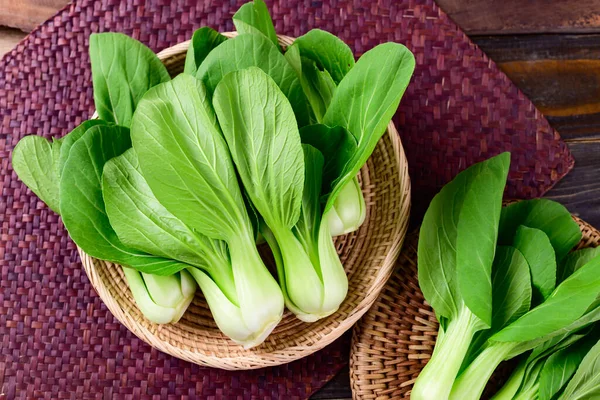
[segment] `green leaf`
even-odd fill
[[[469,300],[485,297],[479,305],[474,306],[479,312],[483,306],[485,316],[490,323],[492,303],[491,273],[497,225],[493,225],[500,211],[503,188],[502,177],[506,178],[510,156],[508,152],[472,166],[459,174],[434,197],[425,215],[420,231],[418,247],[418,273],[419,283],[426,299],[432,306],[438,316],[451,319],[455,317],[467,291]],[[480,254],[485,260],[472,261],[488,275],[482,278],[482,271],[473,271],[473,267],[462,268],[459,263],[459,250],[470,254],[460,256],[461,262],[470,262]],[[472,274],[471,278],[462,278],[462,286],[477,279],[484,279],[472,287],[459,288],[459,274]],[[467,229],[474,229],[473,233],[461,233]],[[481,227],[476,227],[478,219],[481,223]],[[461,212],[468,207],[472,208],[467,212]],[[481,203],[477,202],[478,198],[486,201]],[[463,217],[469,220],[461,223]],[[480,250],[475,250],[480,247],[485,247]]]
[[[462,301],[456,277],[457,272],[456,253],[457,229],[460,212],[462,208],[466,190],[467,181],[470,176],[477,174],[479,167],[475,165],[456,176],[454,180],[444,186],[431,202],[426,212],[420,229],[418,245],[418,281],[425,298],[435,311],[438,318],[442,317],[450,319],[456,316],[458,311],[458,306]]]
[[[170,275],[186,267],[185,264],[143,253],[125,246],[118,238],[107,217],[101,189],[101,179],[103,166],[108,160],[121,154],[132,146],[128,128],[104,125],[96,125],[89,129],[72,147],[63,171],[63,175],[60,182],[61,216],[72,240],[90,256],[127,266],[146,272],[162,275]]]
[[[573,323],[583,316],[600,292],[600,258],[595,258],[573,274],[558,286],[546,301],[534,308],[517,320],[489,339],[493,341],[506,342],[528,342],[555,333]]]
[[[512,246],[498,246],[492,268],[492,321],[491,328],[476,333],[470,346],[468,355],[463,362],[463,370],[478,355],[486,341],[494,334],[523,315],[530,310],[532,294],[529,266],[523,254]]]
[[[292,45],[286,50],[285,57],[296,72],[300,80],[304,93],[310,104],[317,122],[321,122],[324,116],[334,94],[336,85],[331,76],[327,70],[321,71],[313,60],[300,56],[300,52],[297,45]]]
[[[30,135],[22,138],[12,152],[12,163],[16,173],[23,182],[43,201],[56,213],[60,214],[59,184],[63,169],[69,154],[71,146],[92,126],[107,123],[101,120],[90,120],[82,123],[68,134],[59,139],[55,139],[51,142],[42,137]]]
[[[545,362],[539,378],[539,400],[552,400],[556,394],[560,392],[569,381],[586,355],[590,350],[598,341],[598,335],[596,334],[580,340],[570,346],[561,349],[551,354]]]
[[[210,239],[192,230],[159,203],[141,173],[137,157],[133,149],[129,149],[119,156],[112,158],[105,164],[102,179],[102,192],[108,218],[119,239],[127,246],[154,255],[183,262],[201,268],[209,273],[229,299],[237,305],[237,298],[227,248],[225,242]]]
[[[213,240],[194,232],[159,203],[141,173],[137,157],[133,149],[129,149],[119,156],[112,158],[105,164],[102,179],[102,191],[106,209],[112,226],[115,230],[122,242],[129,246],[148,253],[174,259],[209,270],[215,264],[224,262],[227,258],[227,250],[224,242]],[[222,260],[215,260],[216,256],[220,256]]]
[[[263,35],[278,47],[278,40],[276,32],[266,4],[263,0],[255,0],[252,2],[248,2],[240,7],[233,17],[233,22],[239,34],[254,34],[258,33]]]
[[[583,359],[581,363],[559,399],[560,400],[590,400],[600,398],[600,342],[597,342],[590,350]]]
[[[12,154],[12,165],[19,178],[53,211],[60,215],[60,200],[58,189],[59,178],[57,172],[57,159],[55,155],[59,153],[61,144],[60,140],[51,142],[44,137],[33,135],[22,137],[15,147]]]
[[[311,121],[309,106],[296,73],[275,45],[262,35],[250,34],[241,34],[234,38],[226,41],[210,52],[198,70],[196,75],[205,85],[210,98],[213,95],[215,88],[224,76],[231,72],[245,69],[253,66],[261,69],[265,72],[274,80],[290,102],[300,126],[308,125]]]
[[[278,285],[262,261],[255,245],[253,228],[247,212],[229,150],[221,132],[204,86],[201,81],[187,74],[181,74],[171,81],[157,86],[149,91],[141,101],[132,121],[132,136],[133,146],[138,157],[142,173],[155,196],[162,205],[176,217],[198,232],[212,238],[227,241],[240,311],[247,329],[254,333],[245,345],[251,346],[261,342],[280,320],[283,312],[284,300]]]
[[[533,296],[534,304],[539,304],[549,297],[556,285],[556,259],[553,247],[547,235],[541,230],[524,226],[520,226],[516,232],[513,245],[524,255],[531,271],[531,279],[534,291]]]
[[[398,107],[401,98],[409,82],[413,72],[415,64],[414,55],[405,47],[396,43],[384,43],[365,53],[343,79],[337,88],[323,120],[324,124],[330,126],[342,126],[354,135],[357,141],[358,148],[354,155],[348,162],[342,175],[337,179],[334,189],[329,197],[324,212],[328,211],[332,207],[336,197],[343,186],[353,179],[372,153],[377,143],[384,133],[388,124]]]
[[[293,45],[298,47],[301,56],[313,60],[318,68],[322,70],[328,71],[335,84],[339,84],[347,73],[353,68],[355,63],[353,54],[350,48],[340,39],[336,36],[328,32],[318,29],[314,29],[296,39]]]
[[[523,385],[519,390],[519,396],[525,396],[526,388],[536,387],[536,395],[538,395],[538,387],[541,391],[540,379],[546,365],[548,357],[565,349],[573,348],[580,340],[586,336],[588,332],[578,334],[569,334],[562,336],[556,336],[542,343],[533,349],[530,355],[521,362],[522,368],[522,377]]]
[[[330,193],[333,183],[340,175],[343,171],[346,164],[355,152],[357,148],[356,140],[352,134],[342,127],[338,126],[332,128],[321,124],[317,124],[304,127],[300,129],[300,136],[303,143],[311,145],[320,151],[324,157],[325,162],[323,171],[322,186],[322,193]]]
[[[227,38],[216,31],[208,27],[203,27],[196,30],[193,35],[188,48],[185,61],[184,72],[189,74],[194,75],[199,67],[210,52],[219,45],[227,40]]]
[[[252,229],[228,149],[202,83],[190,75],[182,74],[171,81],[157,86],[149,91],[140,103],[132,124],[132,136],[133,146],[137,154],[142,172],[159,202],[179,219],[206,236],[227,241],[241,230],[250,234]]]
[[[574,251],[563,258],[559,272],[562,275],[558,277],[558,283],[563,281],[574,272],[593,259],[600,255],[600,247],[595,248],[585,248],[578,250]]]
[[[285,276],[279,276],[280,281],[285,278],[289,297],[298,308],[309,314],[318,313],[322,307],[323,292],[319,274],[319,265],[313,265],[311,259],[291,230],[299,219],[304,181],[304,160],[299,133],[291,106],[275,82],[259,68],[250,68],[228,74],[219,83],[214,94],[213,104],[231,154],[249,198],[275,237],[282,254]]]
[[[533,349],[532,356],[542,354],[542,352],[546,352],[558,343],[566,343],[572,339],[574,333],[579,333],[590,327],[596,322],[600,320],[600,307],[592,305],[582,316],[566,326],[553,332],[550,334],[534,340],[521,343],[516,346],[513,351],[509,353],[508,359],[529,350]]]
[[[467,307],[489,327],[492,323],[492,286],[490,277],[495,253],[500,215],[502,207],[502,199],[510,163],[510,153],[504,153],[480,164],[478,173],[469,180],[458,221],[456,243],[457,283],[463,300]]]
[[[493,305],[492,310],[492,332],[497,332],[520,317],[530,309],[532,295],[531,282],[527,260],[519,250],[508,246],[498,246],[492,272]]]
[[[224,77],[215,90],[213,102],[215,110],[234,162],[246,190],[253,204],[269,226],[280,226],[290,229],[295,225],[299,218],[304,180],[304,161],[300,138],[293,111],[289,103],[274,81],[259,68],[250,68],[245,70],[234,72]]]
[[[589,333],[586,327],[582,328],[580,327],[571,332],[567,332],[561,335],[553,336],[549,339],[542,342],[533,348],[533,349],[527,360],[529,364],[533,363],[535,361],[543,360],[552,354],[568,347],[582,339]]]
[[[89,46],[95,107],[100,119],[126,127],[130,126],[133,113],[138,103],[147,90],[159,83],[169,81],[170,77],[165,67],[155,54],[147,47],[138,41],[120,33],[100,33],[90,35]]]
[[[324,159],[320,151],[313,147],[307,144],[302,145],[304,155],[305,175],[300,216],[296,224],[293,228],[293,232],[311,258],[313,265],[319,265],[318,252],[318,235],[321,219],[320,195],[321,185],[321,180],[323,175]]]
[[[61,176],[72,147],[85,133],[89,129],[94,126],[99,125],[108,125],[108,122],[98,119],[94,119],[85,121],[78,126],[68,134],[62,138],[62,144],[60,147],[58,162],[58,175],[60,179],[60,175]],[[58,188],[58,181],[57,183],[56,183]]]
[[[520,225],[541,230],[547,235],[554,248],[557,260],[561,260],[581,239],[581,231],[578,225],[573,219],[571,215],[565,207],[558,203],[547,199],[535,199],[522,201],[515,203],[503,208],[500,222],[499,243],[504,245],[508,245],[512,244],[516,231]]]

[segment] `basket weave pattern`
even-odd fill
[[[431,356],[437,338],[438,324],[434,312],[425,301],[417,280],[417,248],[418,234],[415,232],[408,235],[393,275],[373,306],[356,325],[353,331],[350,365],[350,372],[353,400],[387,400],[409,398],[414,381]],[[600,232],[582,220],[575,218],[582,230],[583,236],[577,248],[600,246]],[[492,393],[499,388],[510,371],[499,370],[488,386]]]
[[[360,175],[367,208],[367,219],[358,231],[346,236],[336,238],[336,247],[348,275],[349,283],[348,295],[338,311],[331,316],[311,324],[303,323],[286,310],[283,320],[261,346],[247,350],[227,339],[216,326],[204,299],[199,293],[180,322],[176,324],[158,325],[146,320],[137,308],[125,281],[122,270],[108,262],[95,259],[79,250],[82,262],[92,284],[113,315],[138,337],[160,350],[179,358],[199,364],[226,369],[251,369],[282,364],[307,356],[322,348],[338,338],[354,324],[372,304],[390,276],[408,225],[410,202],[410,184],[407,164],[399,137],[394,125],[390,123],[387,134],[382,138]],[[163,51],[158,54],[173,76],[182,71],[189,42],[185,42]],[[284,46],[291,44],[294,39],[281,36],[280,43]],[[226,33],[230,38],[235,33]]]

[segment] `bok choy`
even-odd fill
[[[581,230],[564,207],[548,200],[523,201],[501,208],[501,201],[509,165],[509,155],[505,153],[475,165],[462,172],[435,196],[428,209],[421,227],[418,254],[419,284],[427,300],[432,306],[440,323],[438,339],[431,358],[415,382],[410,398],[466,400],[480,398],[490,377],[501,362],[532,350],[531,355],[518,369],[496,398],[538,398],[538,393],[552,399],[568,379],[567,365],[578,364],[575,341],[582,338],[581,346],[588,348],[595,339],[585,336],[586,329],[600,318],[600,259],[597,252],[569,252],[581,239]],[[554,368],[557,363],[563,365],[562,373]]]
[[[582,360],[574,375],[564,390],[558,398],[558,400],[580,400],[595,399],[600,397],[600,340],[590,349]]]
[[[299,77],[301,85],[313,112],[315,121],[321,125],[334,95],[337,86],[345,76],[355,65],[354,57],[349,47],[340,39],[328,32],[314,29],[296,39],[293,44],[286,50],[285,57],[295,70]],[[346,184],[334,202],[327,219],[332,236],[336,236],[349,233],[358,229],[364,221],[366,216],[366,206],[360,185],[356,177]],[[329,137],[325,136],[322,144],[329,147],[332,152],[325,152],[330,155],[340,150],[333,147]]]
[[[445,186],[433,200],[427,211],[421,228],[418,246],[419,273],[419,283],[426,299],[433,307],[440,322],[440,340],[436,345],[432,357],[415,383],[412,393],[413,399],[447,399],[473,337],[477,332],[492,327],[492,267],[496,246],[502,201],[502,195],[506,181],[510,160],[509,153],[504,153],[491,159],[475,165],[462,172],[451,182]]]
[[[255,246],[253,228],[245,206],[231,157],[203,83],[190,75],[182,74],[169,82],[161,84],[149,90],[139,104],[132,121],[132,135],[133,147],[138,157],[140,169],[153,193],[166,210],[198,232],[214,240],[221,240],[227,243],[240,315],[245,325],[252,334],[245,345],[250,346],[260,343],[268,335],[281,319],[283,311],[283,296],[276,282],[265,266]]]
[[[118,260],[98,250],[111,234],[111,229],[105,225],[99,228],[93,224],[97,221],[101,221],[104,210],[97,173],[96,165],[102,166],[101,156],[106,153],[98,151],[98,157],[91,158],[86,145],[93,141],[92,137],[109,145],[114,139],[116,150],[121,143],[128,147],[127,130],[112,126],[101,120],[86,121],[66,136],[51,143],[44,138],[36,136],[28,136],[22,140],[13,152],[13,164],[19,176],[40,198],[60,214],[61,196],[75,196],[67,199],[62,207],[69,222],[73,212],[71,200],[75,200],[79,204],[81,192],[70,190],[68,194],[61,191],[62,178],[70,181],[76,173],[85,178],[85,202],[93,201],[92,214],[85,214],[81,221],[75,218],[75,223],[65,222],[65,226],[89,238],[85,243],[78,243],[89,254],[95,254],[100,258]],[[159,276],[139,272],[130,268],[123,268],[125,275],[135,300],[143,314],[150,320],[157,323],[177,322],[193,298],[196,286],[188,273],[177,273],[172,276]],[[147,265],[147,259],[157,260],[140,253],[142,260],[140,264]],[[53,167],[44,169],[40,161]],[[68,162],[72,150],[74,159]],[[166,259],[156,265],[165,265]],[[92,242],[94,249],[87,245]]]
[[[233,271],[227,247],[224,241],[210,239],[190,228],[168,211],[156,198],[142,175],[136,155],[132,148],[121,155],[110,160],[104,167],[103,180],[103,193],[109,218],[120,239],[134,248],[184,262],[188,264],[187,271],[181,271],[193,276],[205,296],[218,327],[234,341],[247,347],[260,343],[267,331],[255,332],[251,324],[247,323],[240,308]]]
[[[326,289],[322,282],[322,261],[317,258],[312,260],[291,230],[299,220],[304,184],[304,158],[297,124],[290,103],[274,81],[259,68],[250,68],[226,75],[217,86],[213,99],[215,110],[236,166],[249,198],[276,240],[283,260],[283,275],[279,275],[280,285],[287,290],[288,307],[301,310],[301,315],[313,315],[317,318],[336,310],[340,303],[328,305]]]

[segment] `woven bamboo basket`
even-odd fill
[[[355,326],[353,332],[350,363],[350,374],[353,400],[378,400],[409,399],[413,384],[418,375],[429,359],[436,341],[438,325],[434,312],[425,301],[417,281],[417,249],[418,233],[409,234],[392,276],[372,307]],[[582,229],[583,236],[577,248],[600,246],[600,231],[578,218],[574,217]],[[487,398],[502,386],[512,370],[510,365],[501,366],[490,381],[483,398]]]
[[[407,163],[399,136],[394,126],[392,122],[359,176],[367,206],[367,220],[358,231],[336,239],[335,243],[349,279],[349,294],[337,312],[326,318],[311,324],[301,322],[286,310],[282,321],[262,345],[247,351],[231,341],[218,330],[204,299],[199,291],[183,318],[176,324],[158,325],[146,320],[137,308],[125,281],[122,270],[107,262],[92,258],[79,249],[83,266],[95,289],[113,315],[138,337],[154,347],[175,357],[201,365],[233,370],[252,369],[283,364],[299,359],[318,351],[338,338],[358,320],[373,303],[391,275],[407,229],[410,205],[410,185]],[[158,55],[172,75],[182,72],[189,41],[161,51]],[[294,42],[292,37],[279,36],[281,45],[286,46]],[[225,33],[230,38],[236,33]]]

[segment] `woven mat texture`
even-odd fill
[[[133,336],[110,315],[91,287],[80,265],[75,249],[58,217],[50,211],[17,179],[10,163],[10,153],[19,139],[29,133],[60,137],[93,114],[92,90],[87,50],[89,33],[101,31],[119,31],[133,36],[157,51],[190,38],[195,28],[206,25],[222,31],[233,30],[231,16],[243,1],[149,0],[80,0],[68,6],[26,38],[0,62],[0,265],[0,397],[62,399],[109,398],[305,399],[348,363],[348,337],[311,357],[285,366],[250,372],[226,372],[194,366],[157,352]],[[311,0],[269,2],[278,33],[296,36],[318,26],[342,37],[358,55],[383,41],[401,41],[415,52],[418,67],[395,119],[402,136],[411,169],[416,213],[440,186],[468,165],[504,150],[513,150],[513,165],[508,193],[512,197],[540,196],[572,168],[573,161],[565,145],[531,103],[507,79],[430,0]]]

